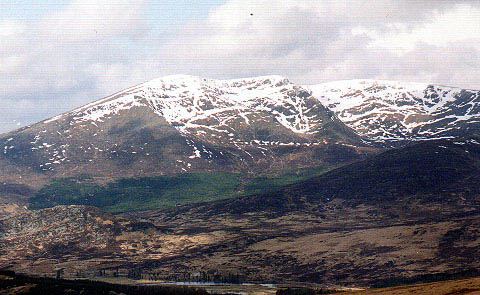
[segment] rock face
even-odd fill
[[[366,146],[355,132],[340,122],[334,114],[315,99],[306,89],[278,76],[270,76],[236,80],[212,80],[189,76],[169,76],[136,86],[72,111],[4,135],[0,139],[0,161],[4,166],[2,179],[7,179],[11,175],[33,175],[37,178],[87,175],[110,178],[202,171],[250,172],[320,165],[335,165],[360,158],[359,149]]]
[[[336,113],[340,120],[356,131],[360,135],[368,139],[374,144],[380,144],[386,146],[398,146],[413,141],[474,135],[480,131],[480,91],[416,83],[408,83],[389,81],[362,80],[331,82],[308,87],[322,103]]]

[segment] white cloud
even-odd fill
[[[103,63],[105,68],[120,62],[131,63],[135,55],[130,51],[125,50],[123,44],[128,44],[132,38],[141,38],[146,29],[142,19],[142,15],[145,9],[145,1],[123,0],[98,1],[92,0],[75,1],[59,12],[53,12],[40,20],[38,24],[31,25],[27,28],[23,25],[17,23],[16,27],[26,28],[2,38],[0,45],[0,88],[0,98],[29,98],[36,96],[39,100],[51,97],[57,98],[61,95],[77,97],[87,86],[91,95],[99,95],[97,76],[101,76],[105,73],[91,71],[92,65]],[[0,24],[0,29],[8,26]]]
[[[480,78],[458,78],[480,67],[478,56],[480,32],[480,1],[409,1],[407,6],[404,1],[255,1],[232,0],[211,12],[205,21],[190,24],[180,37],[159,49],[158,54],[152,63],[167,69],[175,68],[179,71],[214,77],[234,77],[273,73],[285,75],[300,83],[316,83],[327,80],[361,78],[416,79],[420,81],[480,88]]]
[[[56,39],[67,40],[86,41],[119,36],[135,36],[138,32],[139,26],[142,24],[143,14],[146,2],[145,0],[74,0],[63,10],[51,14],[45,17],[41,22],[40,31],[46,35]]]
[[[18,21],[13,19],[2,19],[4,20],[0,20],[0,38],[1,38],[18,34],[22,33],[25,29],[24,25]]]
[[[387,32],[380,33],[380,32],[360,27],[357,27],[352,30],[352,34],[365,34],[372,38],[371,47],[383,47],[397,53],[401,54],[416,49],[416,44],[420,42],[436,46],[447,46],[454,43],[466,43],[475,45],[480,50],[480,8],[473,8],[468,5],[464,4],[458,6],[454,9],[430,17],[427,22],[420,23],[411,28],[408,28],[401,24],[394,25],[392,29]]]

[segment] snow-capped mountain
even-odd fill
[[[354,130],[360,135],[374,143],[382,143],[388,146],[400,145],[408,141],[442,138],[450,138],[475,134],[480,131],[480,91],[417,83],[369,80],[351,80],[331,82],[305,87],[312,91],[314,96],[327,107],[335,112],[339,119]]]
[[[184,75],[175,75],[153,80],[127,89],[79,108],[27,127],[0,136],[0,178],[6,188],[0,190],[22,194],[31,191],[30,186],[41,187],[51,177],[67,177],[83,175],[98,176],[108,181],[122,177],[143,176],[202,171],[256,172],[263,171],[271,172],[301,167],[323,166],[329,167],[357,160],[379,148],[404,145],[410,141],[465,136],[477,133],[480,128],[480,92],[418,83],[405,83],[386,81],[360,80],[331,82],[312,86],[299,86],[280,76],[269,76],[230,80],[216,80]],[[17,187],[18,183],[28,183],[28,187]]]
[[[277,125],[289,130],[294,134],[312,135],[315,139],[315,134],[321,133],[321,126],[337,119],[332,116],[328,117],[328,111],[312,97],[310,92],[291,83],[285,78],[278,76],[267,76],[248,79],[230,80],[211,80],[198,77],[182,75],[175,75],[153,80],[85,106],[72,112],[49,119],[44,122],[48,124],[73,115],[70,126],[92,122],[103,122],[119,112],[135,107],[149,106],[155,113],[163,118],[183,135],[195,136],[215,141],[219,139],[228,139],[227,143],[244,144],[250,144],[244,134],[232,127],[243,129],[248,127],[253,121],[265,119],[261,117],[271,116]],[[273,143],[259,135],[258,141],[267,144]]]
[[[153,80],[125,90],[77,109],[4,135],[0,139],[0,162],[27,170],[45,174],[65,177],[83,174],[98,175],[109,178],[211,170],[241,171],[245,172],[284,169],[318,165],[334,165],[360,158],[358,151],[365,148],[365,144],[357,134],[343,124],[334,114],[315,99],[308,90],[291,82],[284,77],[270,76],[231,80],[215,80],[183,75],[176,75]]]

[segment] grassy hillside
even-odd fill
[[[31,209],[39,209],[51,207],[58,205],[87,205],[101,208],[112,213],[120,213],[134,211],[156,209],[185,204],[211,201],[265,192],[277,189],[283,186],[323,174],[327,169],[321,167],[313,168],[297,169],[281,172],[274,176],[268,174],[252,176],[223,172],[211,173],[192,173],[164,176],[121,179],[103,186],[93,183],[87,178],[63,178],[55,179],[38,191],[31,201]]]
[[[324,204],[334,200],[340,200],[351,206],[384,204],[390,206],[397,206],[397,201],[408,202],[451,202],[460,204],[467,203],[476,206],[480,190],[478,184],[480,177],[480,139],[475,138],[456,141],[444,140],[437,140],[425,142],[398,149],[393,149],[368,159],[338,168],[318,176],[313,176],[303,181],[299,181],[278,189],[234,199],[227,202],[221,201],[194,207],[196,211],[209,212],[225,212],[239,214],[262,211],[270,211],[280,213],[290,212],[294,210],[320,210]]]

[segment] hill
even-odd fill
[[[247,213],[251,211],[264,210],[286,212],[293,209],[304,210],[318,210],[317,205],[340,199],[347,205],[351,206],[388,204],[392,207],[410,204],[407,200],[418,202],[442,202],[446,204],[450,202],[461,204],[462,209],[464,204],[474,205],[480,192],[476,185],[480,178],[480,140],[478,137],[450,140],[431,140],[398,149],[393,149],[372,157],[331,171],[320,176],[311,178],[268,193],[231,200],[223,201],[212,204],[206,204],[205,209],[213,208],[217,212]],[[203,208],[197,206],[196,210]]]

